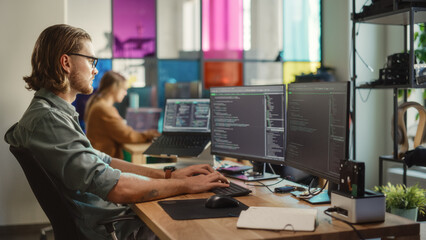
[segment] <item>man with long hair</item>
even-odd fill
[[[28,149],[50,175],[59,182],[60,188],[67,199],[76,203],[79,209],[72,209],[76,216],[76,222],[84,236],[90,239],[108,239],[108,235],[103,227],[96,224],[99,220],[109,217],[119,215],[129,210],[125,203],[133,203],[153,200],[180,194],[204,192],[216,187],[228,187],[227,179],[216,172],[208,165],[197,165],[175,171],[166,175],[162,170],[146,168],[114,158],[93,148],[91,144],[80,127],[78,120],[78,115],[71,103],[75,100],[77,94],[89,94],[93,92],[92,83],[94,77],[98,72],[96,66],[98,60],[95,56],[90,35],[82,29],[63,24],[47,27],[40,35],[35,45],[31,58],[32,72],[30,76],[24,77],[28,89],[36,91],[28,108],[19,121],[9,129],[5,136],[5,141],[11,145]],[[140,220],[116,224],[118,236],[122,239],[133,239],[146,229]]]

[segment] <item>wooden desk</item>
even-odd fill
[[[146,162],[146,156],[143,154],[145,151],[150,145],[150,143],[136,143],[134,144],[130,143],[126,143],[128,144],[123,144],[123,149],[129,153],[131,154],[131,162],[134,163],[141,164],[145,164]]]
[[[129,153],[131,154],[131,161],[132,163],[141,164],[146,164],[146,158],[147,156],[143,154],[148,147],[149,147],[151,143],[136,143],[132,144],[130,143],[126,143],[128,144],[123,144],[123,149]],[[171,162],[176,162],[176,158],[172,157],[169,158],[171,158]]]
[[[322,212],[330,206],[326,204],[313,206],[303,201],[299,201],[289,194],[273,194],[264,187],[259,187],[247,186],[254,192],[249,196],[237,197],[235,198],[249,206],[289,207],[306,208],[310,208],[314,207],[318,209],[316,230],[312,232],[272,231],[265,230],[237,229],[236,224],[238,217],[189,220],[182,220],[178,221],[174,220],[158,205],[157,201],[148,202],[131,205],[132,208],[138,215],[155,233],[161,239],[233,239],[283,239],[287,238],[296,239],[314,239],[341,240],[358,239],[358,237],[351,227],[344,223],[333,219]],[[354,225],[361,233],[364,238],[379,238],[386,239],[386,236],[396,236],[396,239],[420,239],[420,224],[412,221],[392,214],[386,213],[384,222],[363,224]],[[206,198],[214,194],[209,192],[205,193],[183,195],[167,199],[183,199]],[[278,187],[289,183],[283,181]],[[270,180],[263,183],[272,183],[276,180]]]

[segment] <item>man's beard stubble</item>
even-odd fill
[[[70,78],[69,79],[70,83],[70,87],[78,92],[82,94],[88,95],[92,93],[93,92],[93,88],[90,84],[90,81],[86,81],[82,80],[82,77],[77,73],[75,72],[70,74]]]

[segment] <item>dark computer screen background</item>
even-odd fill
[[[302,170],[319,177],[324,178],[338,185],[340,176],[339,171],[340,160],[348,158],[349,112],[349,82],[316,82],[314,83],[292,83],[288,87],[287,126],[287,142],[285,160],[286,165]]]
[[[126,115],[126,117],[127,125],[131,126],[134,130],[142,132],[143,131],[151,129],[158,129],[160,119],[162,110],[161,108],[149,108],[145,107],[143,108],[127,108]]]
[[[211,120],[211,134],[212,140],[211,153],[216,155],[276,164],[284,164],[285,133],[285,85],[271,85],[269,86],[249,86],[227,87],[211,87],[210,92]]]

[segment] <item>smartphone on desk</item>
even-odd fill
[[[274,189],[274,192],[277,193],[287,193],[291,192],[295,190],[295,187],[291,186],[285,186],[281,187],[278,187]]]
[[[274,191],[277,193],[285,193],[292,192],[293,196],[295,192],[300,193],[301,193],[305,191],[306,191],[306,189],[302,187],[295,186],[291,186],[287,185],[286,186],[280,187],[275,188]]]

